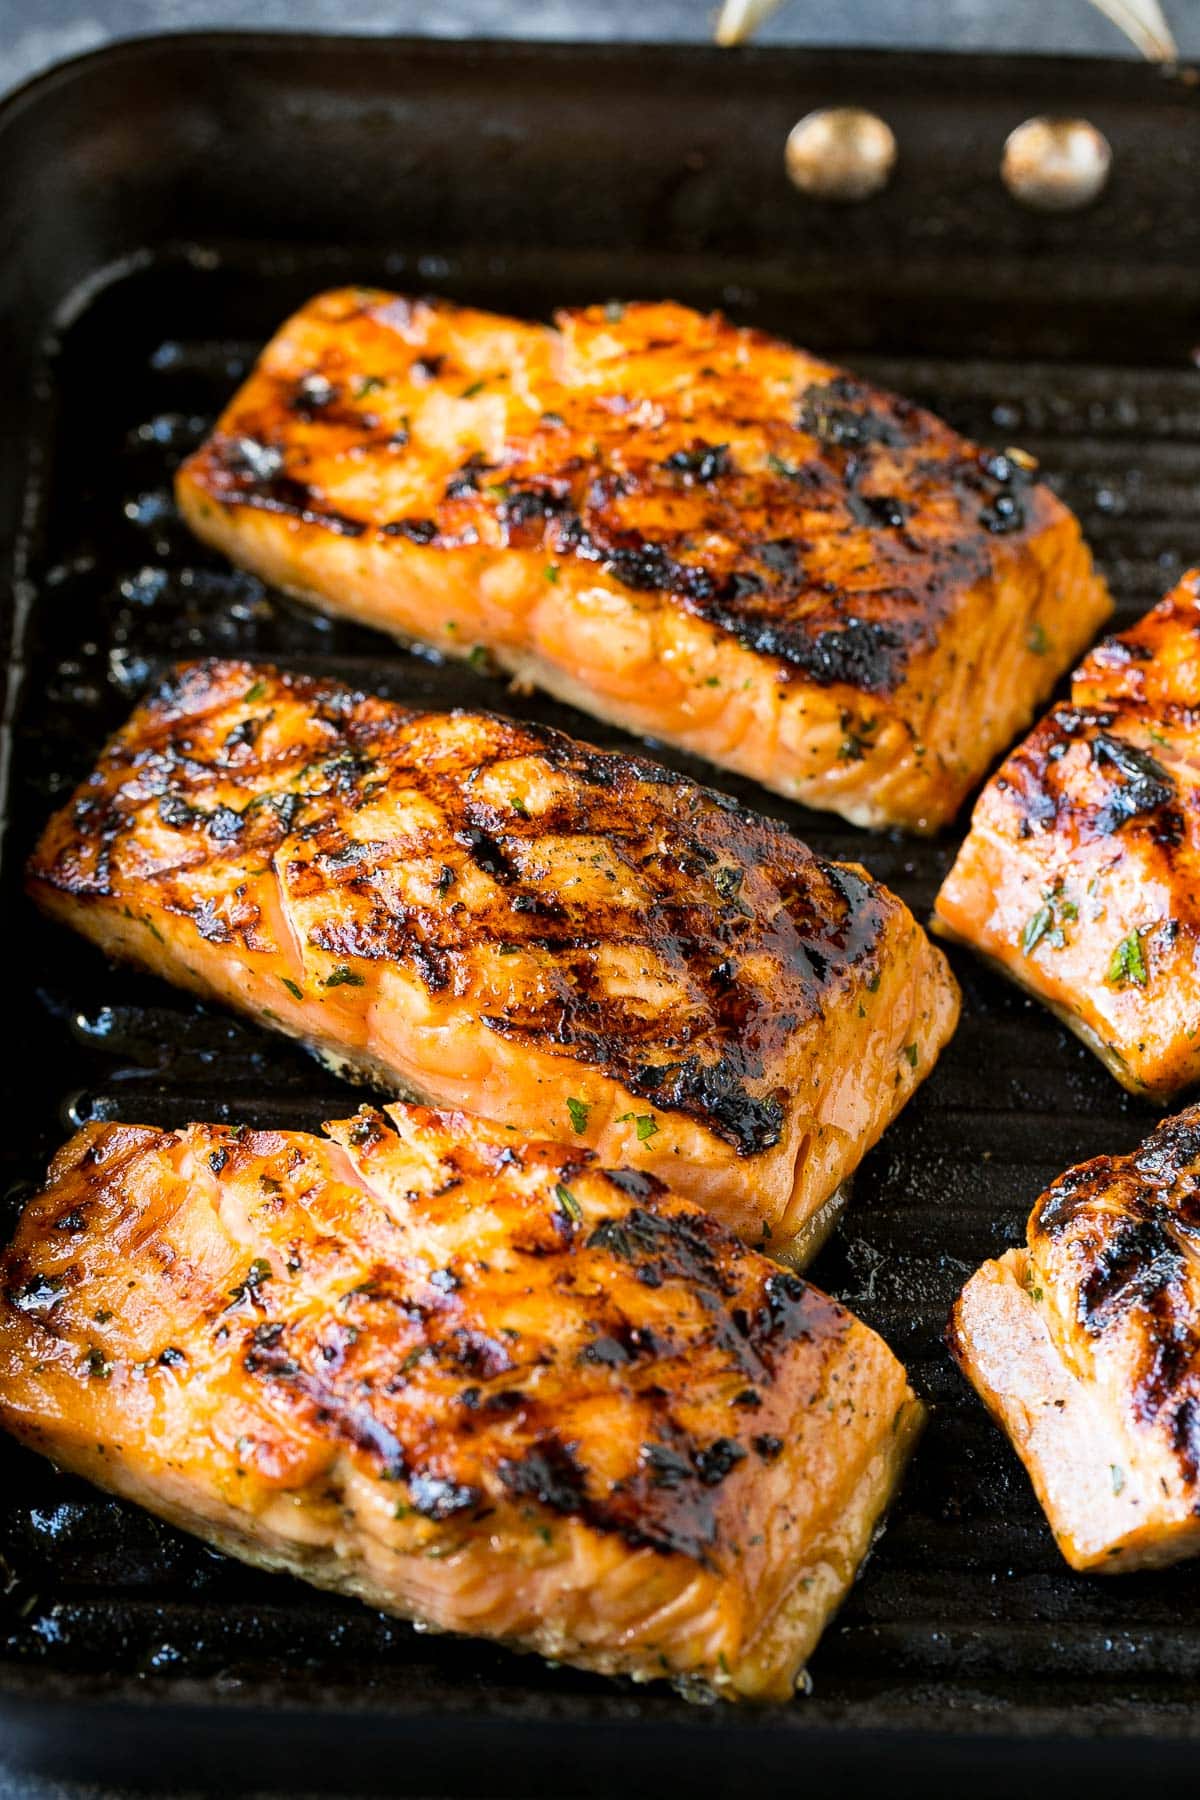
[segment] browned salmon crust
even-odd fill
[[[1072,515],[1030,475],[1030,458],[980,450],[929,414],[761,333],[666,302],[560,313],[555,330],[451,305],[354,288],[317,297],[282,328],[204,446],[180,470],[177,498],[192,529],[243,565],[316,605],[462,656],[486,649],[503,668],[623,727],[683,746],[789,796],[863,824],[931,831],[946,821],[1107,617],[1111,605]]]
[[[751,1239],[785,1248],[807,1227],[931,1067],[956,1022],[958,993],[944,960],[902,903],[857,866],[822,862],[783,829],[655,765],[601,752],[553,732],[482,713],[419,714],[331,683],[232,661],[185,666],[136,712],[71,802],[50,822],[28,870],[38,903],[112,952],[255,1014],[388,1088],[585,1144],[659,1174]]]
[[[1166,1565],[1200,1551],[1200,1262],[1196,1229],[1200,1214],[1200,1108],[1193,1107],[1164,1122],[1132,1156],[1101,1156],[1064,1174],[1039,1200],[1028,1223],[1027,1244],[980,1268],[957,1301],[948,1337],[952,1351],[1024,1461],[1064,1556],[1075,1568],[1107,1572]]]
[[[1012,754],[978,800],[970,831],[937,900],[935,929],[975,946],[1054,1009],[1130,1090],[1165,1099],[1200,1079],[1200,571],[1193,571],[1131,630],[1104,640],[1075,672],[1069,701],[1055,708]]]
[[[465,1117],[396,1106],[327,1127],[331,1138],[196,1124],[175,1132],[114,1124],[88,1126],[60,1153],[0,1265],[0,1421],[37,1451],[250,1561],[296,1573],[439,1629],[476,1633],[604,1673],[682,1679],[729,1698],[784,1699],[852,1577],[899,1477],[922,1413],[887,1345],[836,1303],[753,1252],[641,1171],[602,1169],[592,1152],[536,1143]]]

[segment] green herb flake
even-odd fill
[[[1044,904],[1027,920],[1021,935],[1021,947],[1027,957],[1050,929],[1053,921],[1053,914],[1049,905]]]
[[[1122,987],[1132,984],[1144,988],[1147,981],[1147,970],[1140,937],[1135,929],[1117,944],[1112,953],[1106,978],[1111,985]]]
[[[489,672],[491,668],[491,660],[490,655],[486,647],[482,645],[474,645],[467,656],[468,665],[477,672]]]
[[[394,1506],[393,1511],[393,1518],[396,1520],[402,1520],[412,1515],[415,1510],[408,1502],[402,1501],[397,1501]]]
[[[478,379],[467,387],[462,393],[461,398],[465,400],[470,399],[478,395],[484,388],[487,384],[486,379]]]
[[[366,985],[363,976],[353,971],[346,964],[339,964],[325,980],[323,985],[327,988],[333,988],[344,985],[359,987]]]
[[[88,1349],[84,1360],[89,1379],[108,1380],[113,1371],[113,1365],[99,1348],[93,1346]]]
[[[566,1104],[572,1128],[575,1132],[581,1134],[586,1131],[590,1109],[589,1105],[578,1098],[568,1097]]]
[[[257,680],[245,692],[243,696],[244,703],[253,704],[264,698],[267,692],[267,683],[263,680]]]
[[[552,584],[556,584],[560,578],[561,571],[558,565],[552,564],[547,564],[544,571],[546,580]]]
[[[361,378],[357,383],[354,390],[355,397],[361,399],[382,388],[386,385],[384,378],[377,375],[369,375]]]
[[[638,1142],[645,1142],[655,1135],[659,1128],[653,1115],[635,1115],[631,1111],[619,1116],[616,1122],[620,1123],[631,1121],[635,1123]]]
[[[292,978],[282,977],[280,982],[295,1000],[300,1001],[304,999],[303,990]]]
[[[1044,655],[1049,648],[1049,641],[1043,626],[1039,622],[1034,624],[1027,637],[1026,644],[1029,651],[1036,655]]]
[[[905,1046],[903,1053],[907,1059],[911,1067],[915,1069],[918,1065],[919,1051],[918,1045],[914,1042]]]
[[[510,942],[500,942],[497,947],[497,951],[500,956],[512,956],[520,953],[521,949],[521,944]]]
[[[555,1197],[565,1215],[575,1223],[581,1223],[583,1216],[582,1210],[578,1201],[569,1188],[560,1182],[555,1185],[554,1191]]]

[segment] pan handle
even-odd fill
[[[1177,46],[1159,0],[1091,0],[1121,30],[1147,59],[1173,65],[1179,60]],[[763,22],[778,8],[783,0],[723,0],[715,30],[717,44],[730,46],[746,42]]]

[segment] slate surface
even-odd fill
[[[219,27],[322,29],[348,32],[573,39],[704,40],[711,32],[716,0],[522,0],[442,0],[434,6],[427,0],[0,0],[0,91],[59,60],[125,36],[161,31]],[[759,34],[760,41],[932,48],[1056,52],[1107,55],[1133,53],[1120,33],[1085,0],[841,0],[788,0]],[[1184,56],[1200,57],[1200,7],[1195,0],[1165,0],[1165,7]]]

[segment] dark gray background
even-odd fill
[[[339,30],[343,32],[601,39],[694,40],[710,36],[716,0],[519,0],[260,0],[0,0],[0,90],[61,59],[127,35],[215,26]],[[760,41],[1113,54],[1132,53],[1120,33],[1085,0],[838,0],[789,0],[759,33]],[[1200,0],[1163,0],[1183,54],[1200,57]]]
[[[219,27],[321,29],[347,32],[578,39],[702,40],[710,36],[715,9],[707,0],[525,0],[435,0],[432,5],[409,0],[0,0],[0,92],[60,60],[122,37],[158,31]],[[1120,33],[1084,0],[840,0],[788,0],[759,35],[761,41],[802,43],[1114,54],[1132,53]],[[99,1791],[7,1776],[0,1744],[0,1800],[100,1800]],[[1184,56],[1200,58],[1200,0],[1166,0],[1165,8]]]

